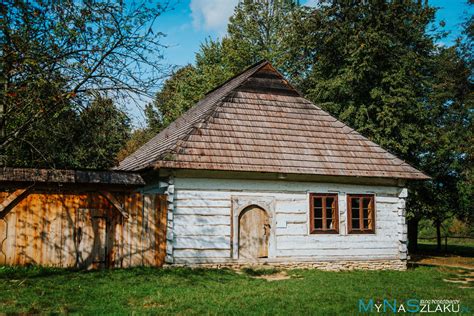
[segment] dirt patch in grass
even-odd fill
[[[273,268],[254,268],[246,267],[248,268],[243,268],[241,271],[245,274],[253,278],[258,279],[263,279],[269,281],[273,281],[286,280],[291,278],[291,276],[285,271],[281,271],[277,269]]]
[[[422,265],[444,266],[451,267],[456,267],[474,270],[474,258],[461,256],[451,255],[444,256],[424,255],[416,254],[418,255],[412,255],[411,263]]]
[[[288,275],[286,271],[281,271],[274,274],[266,275],[256,276],[253,278],[264,279],[268,281],[277,281],[290,279],[291,277],[292,276]]]

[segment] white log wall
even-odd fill
[[[271,198],[275,204],[273,216],[276,224],[272,229],[272,237],[268,261],[285,262],[336,260],[406,259],[406,234],[405,207],[406,189],[398,187],[358,185],[327,183],[295,182],[259,180],[175,178],[173,198],[172,231],[172,242],[168,255],[172,256],[174,263],[182,264],[191,263],[223,263],[236,262],[232,257],[232,234],[232,200],[237,196],[251,196]],[[309,193],[338,193],[339,203],[339,219],[340,223],[339,234],[309,234]],[[348,234],[346,222],[347,194],[375,194],[376,220],[376,234]]]

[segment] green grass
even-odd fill
[[[288,274],[297,276],[291,279],[271,282],[254,278],[248,273],[238,273],[228,270],[213,270],[177,268],[171,269],[138,268],[132,269],[100,271],[74,271],[59,269],[0,267],[0,313],[127,314],[134,312],[141,314],[235,314],[246,315],[251,314],[305,315],[310,314],[327,315],[350,315],[358,313],[358,299],[389,299],[406,300],[411,298],[426,299],[460,299],[462,304],[474,311],[474,302],[473,289],[461,288],[459,284],[445,282],[443,279],[452,278],[458,271],[445,268],[421,267],[403,272],[391,271],[372,271],[328,272],[313,270],[291,270]]]

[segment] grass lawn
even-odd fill
[[[259,271],[249,271],[238,273],[228,270],[212,270],[176,268],[167,269],[140,268],[121,270],[97,271],[73,271],[57,269],[0,267],[0,313],[36,313],[129,314],[133,312],[157,314],[273,314],[317,314],[346,315],[358,313],[358,299],[396,299],[401,302],[410,299],[457,299],[474,312],[474,285],[472,281],[465,284],[447,282],[443,279],[458,278],[459,273],[467,273],[466,271],[434,267],[420,267],[403,272],[391,271],[372,271],[328,272],[313,270],[292,270],[287,272],[291,279],[271,281],[255,278]]]

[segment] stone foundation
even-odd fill
[[[211,263],[189,264],[177,264],[167,265],[164,267],[181,267],[204,268],[216,269],[227,268],[238,270],[244,268],[267,268],[290,269],[317,269],[327,271],[367,270],[394,270],[403,271],[407,269],[407,260],[377,260],[355,261],[340,261],[329,261],[307,262],[267,262],[245,263],[236,262],[234,263]]]

